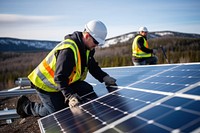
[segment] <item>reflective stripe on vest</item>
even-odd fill
[[[73,69],[73,71],[69,77],[69,81],[68,84],[70,84],[78,80],[83,80],[86,78],[86,74],[85,76],[83,74],[81,77],[81,59],[79,50],[76,44],[73,40],[69,39],[66,39],[66,40],[58,44],[45,58],[32,72],[28,77],[33,84],[39,88],[40,88],[48,92],[57,92],[57,85],[54,81],[54,75],[56,64],[56,56],[55,56],[59,49],[60,50],[68,48],[71,48],[74,54],[75,62],[76,65],[75,66]],[[88,69],[86,68],[85,67],[85,71],[87,74]],[[88,59],[89,55],[89,51],[87,57]],[[66,80],[67,82],[67,79]]]
[[[80,79],[82,80],[82,81],[86,79],[88,71],[88,67],[86,67],[85,66],[84,71],[82,74]],[[87,50],[86,53],[86,66],[88,66],[89,57],[90,51],[91,50]]]
[[[148,43],[145,38],[140,35],[139,35],[137,36],[136,36],[133,42],[132,47],[132,56],[139,57],[139,58],[146,57],[151,57],[151,53],[146,53],[139,49],[138,44],[137,46],[138,38],[142,37],[144,41],[144,45],[147,49],[148,47]]]

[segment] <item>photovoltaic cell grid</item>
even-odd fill
[[[109,92],[104,85],[95,80],[90,74],[86,80],[93,85],[95,91],[99,97],[73,109],[64,109],[38,120],[41,132],[97,132],[111,133],[126,132],[136,133],[153,132],[171,132],[175,133],[182,132],[200,132],[200,63],[186,64],[158,65],[153,66],[123,67],[107,68],[103,69],[110,75],[116,78],[118,86],[116,90]]]

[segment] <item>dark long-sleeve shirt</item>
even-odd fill
[[[73,93],[73,89],[68,85],[68,78],[73,70],[73,68],[76,64],[75,65],[75,60],[73,51],[69,48],[68,49],[60,50],[57,55],[57,59],[56,68],[54,76],[54,80],[57,84],[58,86],[58,90],[62,90],[63,94],[72,93]],[[104,78],[108,74],[103,71],[102,70],[98,65],[93,56],[94,56],[95,50],[92,50],[90,53],[88,63],[86,63],[86,53],[87,49],[85,46],[85,45],[82,40],[82,33],[80,32],[73,32],[75,33],[66,36],[65,39],[69,38],[75,41],[77,45],[80,52],[81,58],[81,73],[83,73],[86,66],[87,67],[88,67],[90,74],[95,78],[101,82],[103,82],[103,76]]]

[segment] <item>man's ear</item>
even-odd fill
[[[85,32],[83,34],[83,41],[86,45],[89,40],[90,36],[90,34],[86,32]]]
[[[90,35],[89,34],[89,33],[87,33],[86,32],[85,37],[87,40]]]

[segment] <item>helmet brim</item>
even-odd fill
[[[98,46],[103,46],[101,45],[105,44],[105,40],[99,39],[101,38],[95,38],[94,36],[94,39],[98,42]]]

